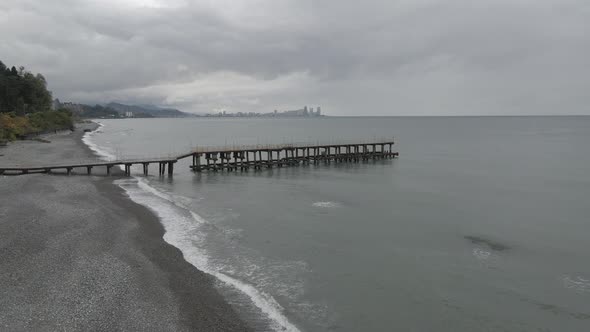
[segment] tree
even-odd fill
[[[34,75],[30,72],[26,71],[25,67],[20,66],[18,71],[14,65],[9,69],[4,63],[0,62],[0,112],[18,112],[19,114],[35,112],[47,111],[51,109],[52,99],[51,93],[47,89],[47,82],[43,75],[39,74]]]
[[[16,114],[21,116],[25,115],[26,111],[26,105],[23,98],[22,97],[18,97],[15,106],[15,112]]]
[[[11,140],[33,134],[56,130],[69,129],[73,127],[72,113],[68,111],[51,111],[52,98],[51,92],[47,90],[47,83],[44,75],[31,73],[21,66],[17,69],[14,65],[10,69],[0,60],[0,141]]]

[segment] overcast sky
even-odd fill
[[[221,109],[237,112],[282,110],[321,105],[324,113],[331,115],[451,115],[590,114],[590,0],[322,0],[211,0],[207,1],[165,0],[0,0],[0,59],[7,65],[23,65],[32,71],[44,73],[55,96],[64,101],[99,103],[114,101],[172,106],[188,112],[209,112]]]

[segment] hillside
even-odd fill
[[[43,75],[31,73],[21,66],[18,70],[14,65],[10,68],[0,61],[0,144],[4,145],[8,141],[20,138],[24,138],[42,133],[73,128],[72,112],[64,109],[55,111],[51,109],[51,93],[47,89],[47,83]]]
[[[118,113],[123,114],[126,112],[133,112],[133,114],[146,114],[155,117],[187,117],[192,115],[180,111],[176,109],[168,108],[161,108],[156,106],[150,105],[127,105],[119,103],[112,102],[104,106],[109,109],[111,109],[118,112]]]

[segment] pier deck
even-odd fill
[[[398,153],[391,150],[394,144],[393,140],[387,141],[346,144],[290,144],[212,147],[198,147],[182,157],[192,156],[193,160],[191,167],[194,172],[211,171],[232,171],[237,170],[246,171],[251,168],[256,170],[264,168],[295,166],[302,164],[308,164],[354,162],[398,157]]]
[[[32,165],[22,165],[0,166],[0,174],[11,175],[42,173],[50,173],[57,170],[65,170],[69,176],[74,169],[85,169],[88,175],[92,174],[92,169],[96,167],[106,167],[107,176],[111,174],[111,169],[115,166],[124,166],[124,173],[129,176],[131,173],[131,166],[139,164],[143,165],[143,171],[144,175],[148,174],[149,165],[153,163],[159,164],[159,174],[164,175],[167,164],[169,174],[171,175],[173,171],[173,165],[179,160],[175,157],[164,157],[160,158],[130,159],[125,159],[109,161],[92,161],[71,163],[55,164],[51,164],[38,166]]]
[[[150,164],[159,164],[159,175],[165,175],[166,169],[169,176],[173,175],[175,163],[184,158],[192,157],[192,163],[189,167],[195,172],[212,171],[233,171],[237,170],[246,171],[250,169],[259,170],[265,168],[294,166],[305,164],[356,162],[399,157],[392,149],[394,141],[386,141],[339,144],[297,144],[253,145],[212,147],[196,147],[190,152],[175,156],[143,158],[130,158],[108,161],[99,161],[77,162],[47,165],[22,165],[0,166],[0,175],[16,175],[38,173],[50,173],[56,170],[65,170],[68,175],[75,169],[84,169],[90,176],[94,167],[106,167],[107,175],[111,174],[112,166],[124,166],[124,174],[130,176],[132,165],[142,165],[143,174],[147,176]]]

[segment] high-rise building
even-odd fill
[[[317,111],[316,113],[319,117],[321,114],[321,109],[319,105],[317,108]]]

